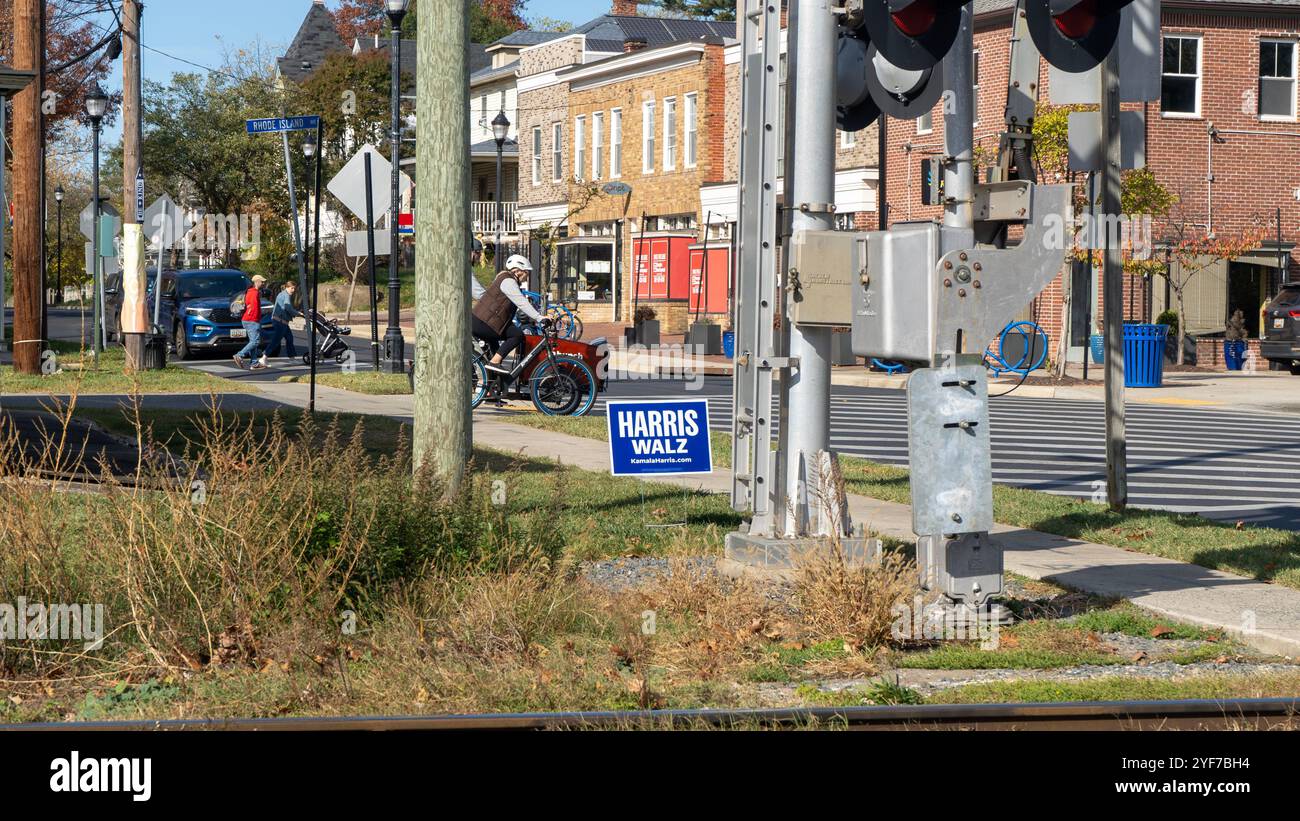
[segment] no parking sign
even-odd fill
[[[633,476],[712,473],[707,399],[691,399],[686,400],[612,401],[606,403],[609,434],[612,474]]]

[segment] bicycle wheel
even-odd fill
[[[474,355],[471,361],[471,373],[470,377],[471,385],[470,393],[471,409],[476,409],[483,401],[486,395],[488,384],[487,374],[482,356]]]
[[[575,339],[573,321],[574,317],[561,306],[553,305],[547,309],[547,314],[553,321],[557,337],[565,339]]]
[[[567,415],[582,416],[589,412],[594,404],[597,392],[595,379],[590,370],[582,361],[570,358],[556,358],[543,363],[534,371],[531,381],[532,400],[539,411],[546,415],[557,416]]]

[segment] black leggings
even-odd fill
[[[512,322],[508,322],[503,332],[499,335],[477,317],[472,317],[472,335],[487,343],[493,355],[499,353],[504,358],[524,343],[524,332],[520,327]]]

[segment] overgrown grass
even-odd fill
[[[48,362],[55,372],[33,375],[16,373],[11,365],[0,366],[0,394],[114,394],[221,393],[254,391],[254,387],[238,380],[230,380],[170,364],[161,370],[153,370],[130,374],[126,372],[126,356],[123,348],[113,347],[101,352],[96,365],[90,351],[83,351],[66,343],[51,343],[56,356]]]
[[[1300,690],[1300,671],[1283,673],[1246,675],[1210,674],[1172,679],[1151,678],[1145,679],[1117,676],[1078,681],[1014,681],[981,683],[943,690],[929,696],[926,700],[931,703],[990,703],[1194,699],[1249,698],[1293,695]]]
[[[994,517],[1001,523],[1191,563],[1300,589],[1300,532],[1244,525],[1239,527],[1190,514],[1132,508],[1117,513],[1103,505],[1070,497],[994,484]],[[909,474],[906,469],[853,457],[840,457],[846,488],[853,493],[902,504],[910,504]],[[605,418],[555,418],[520,414],[517,423],[598,440],[608,439]],[[716,468],[730,466],[730,438],[714,430],[712,440]]]
[[[408,375],[377,372],[370,370],[359,370],[352,374],[339,372],[317,373],[317,384],[372,395],[408,395],[412,393]],[[278,381],[289,383],[309,383],[310,376],[305,375],[281,376]]]

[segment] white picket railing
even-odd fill
[[[498,216],[497,203],[493,201],[471,201],[471,220],[472,230],[477,234],[495,234]],[[517,230],[517,202],[505,201],[500,204],[501,233],[506,234],[514,234]]]

